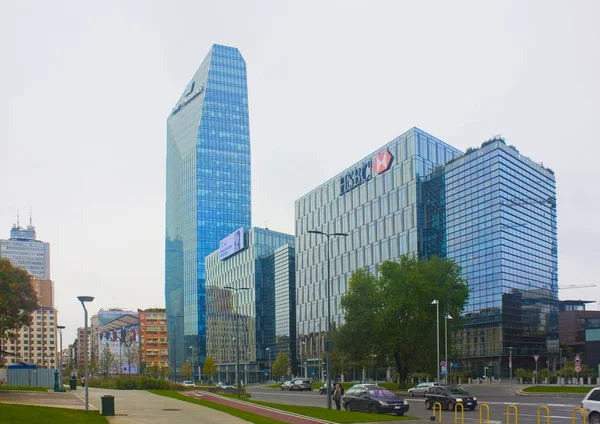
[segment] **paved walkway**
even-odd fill
[[[141,390],[114,390],[89,388],[89,403],[96,409],[101,410],[101,395],[111,395],[115,397],[115,417],[107,417],[111,424],[137,423],[141,424],[152,423],[185,424],[191,423],[222,424],[247,424],[247,421],[238,418],[219,411],[190,403],[157,395]],[[84,400],[84,390],[77,390],[77,396]]]

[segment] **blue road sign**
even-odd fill
[[[311,373],[314,374],[315,374],[316,371],[314,367],[313,366]]]
[[[264,375],[268,376],[267,375],[269,374],[269,372],[268,368],[265,368],[264,371]]]

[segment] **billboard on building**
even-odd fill
[[[99,327],[98,328],[98,346],[99,354],[98,371],[100,375],[119,374],[137,374],[140,365],[139,326],[138,313],[131,311],[110,310],[108,311],[99,311],[98,316]]]
[[[238,252],[244,248],[244,228],[242,227],[237,230],[220,241],[219,254],[219,260],[223,260],[233,255]]]

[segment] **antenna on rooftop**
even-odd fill
[[[265,229],[269,230],[268,229],[268,225],[269,221],[265,221]]]
[[[20,224],[19,219],[19,209],[17,209],[17,226],[18,228]]]
[[[32,223],[32,208],[30,205],[30,216],[29,225],[32,226],[33,226]]]

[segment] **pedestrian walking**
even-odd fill
[[[336,409],[339,410],[341,409],[341,400],[343,392],[343,390],[340,383],[336,383],[335,390],[332,397],[335,402],[336,406]]]

